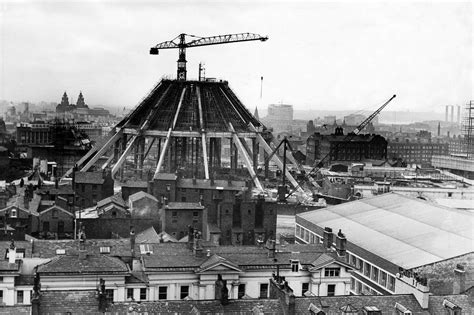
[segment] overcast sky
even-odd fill
[[[149,48],[160,42],[173,39],[180,33],[207,36],[232,33],[251,32],[269,36],[268,42],[249,42],[191,48],[187,50],[188,78],[197,78],[198,62],[205,62],[206,76],[226,79],[247,107],[253,111],[256,105],[265,107],[270,103],[294,104],[295,109],[342,109],[346,110],[375,109],[393,94],[398,96],[388,109],[401,110],[443,111],[446,104],[464,104],[473,97],[473,10],[471,2],[410,1],[366,2],[246,1],[159,1],[0,1],[0,99],[37,102],[48,101],[58,102],[65,90],[75,103],[81,89],[87,103],[132,107],[136,105],[163,75],[176,75],[177,50],[162,50],[158,56],[149,55]],[[260,102],[260,79],[263,75],[263,100]]]

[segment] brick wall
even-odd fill
[[[101,314],[98,308],[99,302],[96,296],[96,291],[91,290],[89,291],[41,291],[39,313],[43,315],[64,314],[68,313],[72,315],[87,314]]]

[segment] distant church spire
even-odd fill
[[[82,94],[82,91],[80,91],[76,105],[78,107],[87,107],[85,103],[84,98]]]
[[[61,104],[63,106],[69,106],[69,102],[68,97],[66,92],[65,91],[62,97]]]
[[[259,117],[258,109],[256,105],[255,109],[254,116],[257,120],[260,120]]]
[[[79,94],[78,98],[77,96],[77,100],[76,107],[79,108],[88,108],[88,106],[87,106],[85,101],[84,100],[84,96],[82,95],[82,91],[80,91]]]

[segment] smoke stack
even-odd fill
[[[336,250],[338,255],[341,256],[345,256],[346,252],[346,246],[347,240],[345,236],[340,229],[337,235],[336,240]]]
[[[458,263],[454,271],[455,277],[455,282],[453,286],[453,294],[461,294],[465,292],[465,286],[466,276],[464,266]]]
[[[445,110],[445,121],[448,122],[449,120],[448,121],[449,111],[449,105],[446,105]]]
[[[11,264],[15,264],[16,260],[16,247],[14,243],[14,241],[12,238],[11,243],[8,251],[9,253],[9,263]]]
[[[325,227],[324,232],[323,241],[325,248],[330,249],[333,243],[333,233],[331,228],[327,227]]]
[[[271,258],[275,258],[276,247],[275,240],[270,239],[267,241],[268,257]]]
[[[135,249],[136,238],[135,233],[133,226],[131,226],[130,229],[130,247],[132,257],[134,257],[135,252],[134,248]]]
[[[454,107],[455,106],[451,105],[451,122],[454,122]]]

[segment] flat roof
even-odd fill
[[[321,227],[330,227],[335,231],[341,230],[347,236],[348,241],[378,256],[406,269],[418,267],[474,252],[474,214],[467,211],[452,209],[417,199],[394,193],[389,193],[371,198],[363,199],[334,206],[298,214],[297,216]]]

